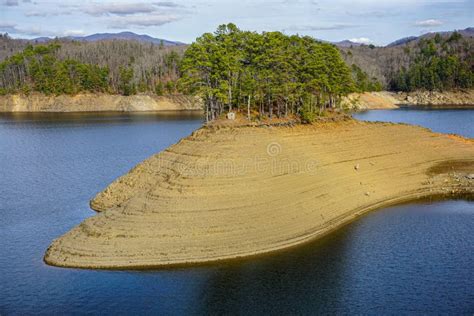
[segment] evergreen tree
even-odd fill
[[[214,34],[207,33],[198,38],[186,51],[182,60],[180,85],[189,93],[200,95],[205,102],[205,109],[209,120],[218,117],[225,110],[241,109],[246,111],[249,117],[251,111],[258,111],[259,115],[282,116],[291,113],[305,114],[309,118],[311,113],[317,113],[328,107],[336,107],[340,102],[341,97],[355,90],[351,72],[342,59],[335,45],[319,42],[309,37],[287,36],[279,32],[266,32],[261,34],[239,30],[234,24],[220,25]]]

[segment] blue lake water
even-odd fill
[[[357,119],[369,121],[378,121],[404,123],[418,125],[429,128],[436,132],[445,133],[452,133],[467,137],[474,138],[474,109],[447,109],[425,108],[399,108],[401,109],[389,110],[375,110],[362,112],[352,115]]]
[[[140,161],[178,141],[200,126],[202,119],[193,115],[164,115],[84,114],[12,115],[0,114],[0,315],[59,314],[148,314],[171,315],[214,314],[440,314],[473,315],[474,308],[474,203],[466,201],[430,201],[393,207],[371,213],[318,241],[273,255],[217,265],[157,271],[100,271],[56,268],[43,264],[42,257],[51,241],[94,214],[88,205],[90,199],[117,177],[123,174]],[[466,117],[472,117],[473,111],[456,112],[447,121],[439,120],[432,128],[439,131],[458,132]],[[381,112],[361,114],[389,120],[391,115],[399,119],[399,113],[391,111],[381,118]],[[416,113],[420,119],[415,123],[426,125],[432,112]],[[473,135],[472,120],[464,126],[462,134]]]

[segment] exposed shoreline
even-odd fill
[[[96,112],[146,112],[191,110],[196,111],[203,111],[201,99],[182,95],[160,96],[149,94],[141,94],[130,96],[115,95],[100,93],[95,94],[91,93],[72,95],[49,96],[39,93],[33,93],[29,95],[16,94],[0,96],[0,113],[13,113],[26,112],[31,113]],[[343,99],[343,105],[360,110],[383,109],[395,109],[401,107],[420,107],[424,106],[448,108],[474,108],[474,89],[465,91],[445,92],[426,92],[420,91],[408,93],[384,91],[378,92],[354,93]]]
[[[95,94],[88,94],[49,96],[37,93],[33,93],[27,96],[25,95],[10,95],[0,96],[0,113],[19,113],[23,112],[36,113],[64,113],[87,112],[145,112],[193,110],[198,111],[202,111],[202,105],[199,99],[195,97],[174,95],[170,96],[161,96],[141,94],[130,96],[115,95],[99,93]]]
[[[359,122],[352,119],[340,122],[319,123],[313,126],[273,127],[209,127],[200,129],[178,143],[138,165],[127,174],[118,179],[91,201],[91,207],[100,212],[53,242],[46,252],[45,263],[63,267],[109,269],[147,269],[206,263],[259,255],[293,247],[322,236],[344,225],[369,211],[422,198],[438,196],[472,196],[474,192],[474,140],[450,135],[437,134],[423,128],[401,124]]]
[[[393,92],[387,91],[359,93],[351,94],[343,100],[343,104],[350,108],[354,108],[358,110],[389,109],[396,109],[402,107],[421,107],[444,108],[474,108],[474,90],[470,90],[462,91],[438,92],[418,91],[409,93],[401,92]]]

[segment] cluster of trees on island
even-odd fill
[[[259,33],[239,30],[234,24],[220,26],[214,34],[207,33],[197,39],[186,51],[181,63],[182,76],[180,82],[189,93],[200,95],[205,100],[207,119],[214,119],[224,111],[245,108],[249,114],[252,109],[258,111],[260,115],[286,115],[290,113],[298,113],[309,119],[315,112],[327,107],[335,107],[342,97],[356,89],[350,70],[341,57],[338,50],[334,45],[317,41],[310,37],[288,36],[278,32]]]

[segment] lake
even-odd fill
[[[41,259],[50,242],[95,213],[87,206],[90,199],[115,179],[146,158],[185,137],[201,125],[203,119],[191,113],[142,114],[136,115],[111,113],[107,114],[0,114],[0,315],[57,314],[158,314],[162,315],[223,314],[436,314],[473,315],[474,308],[474,201],[425,201],[383,209],[369,214],[320,240],[272,255],[216,265],[155,271],[101,271],[57,268],[45,265]],[[452,111],[439,110],[433,111],[398,110],[368,112],[357,115],[360,119],[409,122],[429,127],[437,131],[450,132],[473,137],[474,110]]]
[[[436,132],[443,133],[452,133],[467,137],[474,138],[474,109],[465,109],[461,108],[451,109],[421,108],[407,108],[409,107],[392,110],[380,110],[366,111],[355,114],[354,117],[361,120],[403,123],[418,125],[429,128]]]

